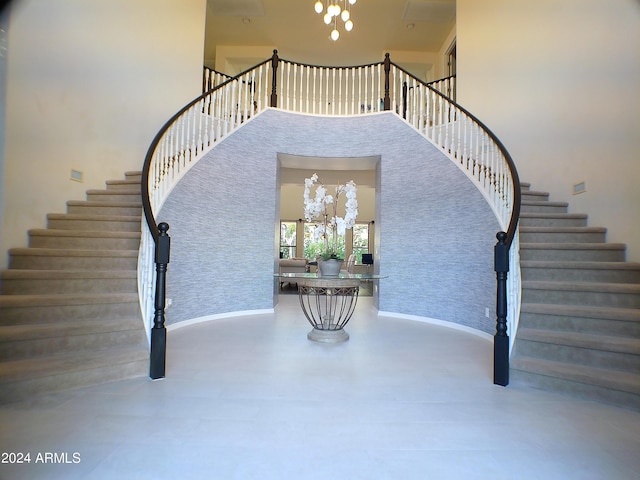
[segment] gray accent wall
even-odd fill
[[[493,271],[493,246],[499,225],[485,199],[463,172],[435,147],[391,112],[379,114],[345,118],[309,116],[269,109],[264,111],[219,144],[185,175],[168,198],[158,217],[171,225],[172,250],[168,273],[168,294],[173,304],[167,311],[167,324],[173,324],[185,320],[230,312],[273,308],[277,299],[273,274],[276,266],[279,201],[279,153],[313,157],[348,157],[381,156],[377,169],[375,269],[387,277],[379,282],[379,292],[376,303],[380,310],[453,322],[489,333],[495,332],[495,275]],[[490,308],[490,319],[485,316],[485,308]]]

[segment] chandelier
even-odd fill
[[[355,4],[357,0],[325,0],[324,4],[322,0],[316,0],[314,7],[316,13],[320,14],[324,13],[323,19],[325,24],[330,25],[333,23],[333,29],[330,36],[333,41],[338,40],[340,34],[337,28],[338,24],[338,16],[342,20],[346,31],[351,31],[353,27],[353,23],[350,15],[351,5]]]

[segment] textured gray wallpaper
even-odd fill
[[[500,228],[489,206],[468,178],[444,155],[392,113],[346,118],[307,116],[268,109],[227,138],[189,171],[176,187],[158,215],[159,220],[169,222],[172,241],[171,261],[168,272],[168,296],[173,304],[167,311],[167,324],[205,316],[237,311],[268,309],[274,307],[274,279],[278,202],[278,153],[317,157],[321,156],[338,157],[380,156],[376,218],[376,269],[389,277],[381,281],[377,303],[380,310],[433,318],[458,323],[492,334],[495,330],[495,275],[492,269],[495,234]],[[485,318],[485,307],[490,309],[490,318]]]

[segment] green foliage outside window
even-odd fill
[[[356,263],[361,264],[362,262],[362,253],[366,253],[369,252],[369,233],[368,224],[355,224],[352,229],[353,235],[352,251],[356,256]]]
[[[280,258],[292,258],[296,257],[296,236],[297,226],[296,222],[281,222],[280,229]]]

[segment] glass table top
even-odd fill
[[[374,280],[387,278],[383,275],[347,273],[341,273],[337,276],[325,277],[320,276],[316,273],[275,273],[273,277],[285,279],[316,279],[339,280],[343,279],[345,280],[358,279],[363,281],[366,280]]]

